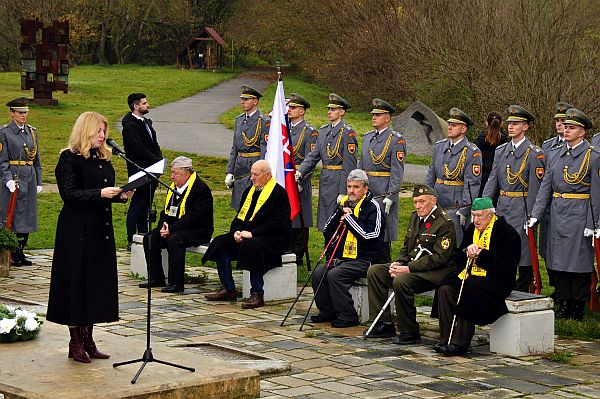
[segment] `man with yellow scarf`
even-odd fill
[[[210,189],[204,181],[197,176],[190,158],[180,156],[173,160],[171,166],[171,187],[174,191],[169,191],[158,223],[158,227],[144,236],[143,243],[149,275],[148,282],[139,285],[146,289],[149,283],[152,287],[165,286],[165,278],[162,263],[161,250],[167,248],[169,266],[168,275],[169,285],[162,289],[163,292],[180,293],[184,291],[184,276],[186,248],[209,242],[214,229],[213,220],[213,199]]]
[[[312,279],[316,305],[319,310],[319,314],[311,316],[312,323],[331,322],[332,327],[341,328],[359,325],[359,317],[353,305],[353,301],[349,290],[355,280],[366,276],[367,270],[372,263],[381,262],[382,247],[385,229],[385,218],[378,202],[374,200],[373,195],[369,192],[368,177],[365,171],[358,169],[350,171],[347,180],[347,194],[341,198],[340,205],[326,221],[324,235],[327,243],[336,233],[340,236],[330,244],[327,255],[328,259],[333,258],[329,265],[329,269],[324,265],[315,269]],[[333,253],[338,241],[337,250]]]
[[[292,234],[290,215],[291,211],[286,190],[276,182],[272,175],[270,164],[265,160],[259,160],[252,164],[250,178],[253,184],[243,192],[238,213],[231,223],[229,232],[214,238],[202,260],[203,264],[209,260],[216,261],[219,277],[223,288],[219,291],[206,294],[205,299],[209,301],[237,300],[237,295],[232,273],[231,260],[237,260],[237,268],[250,271],[251,297],[241,305],[243,309],[250,309],[264,306],[264,274],[269,270],[282,265],[281,256],[289,246]]]
[[[475,331],[475,325],[489,325],[508,312],[505,301],[512,291],[520,258],[520,252],[514,250],[520,246],[520,237],[516,230],[501,216],[496,216],[492,201],[489,197],[474,199],[471,209],[473,224],[467,228],[461,246],[455,254],[456,263],[464,266],[461,272],[447,276],[436,290],[432,312],[432,317],[439,318],[440,342],[433,346],[434,351],[450,356],[465,355]],[[462,284],[462,291],[459,302],[457,301]],[[455,319],[456,324],[451,328]]]

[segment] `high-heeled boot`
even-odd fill
[[[82,333],[83,347],[84,349],[91,358],[102,359],[109,359],[110,355],[100,352],[97,348],[92,336],[93,330],[93,325],[86,325],[80,327]]]
[[[91,361],[89,357],[86,353],[83,347],[83,343],[79,326],[75,326],[73,327],[69,326],[69,330],[71,339],[69,343],[69,350],[68,357],[76,361],[86,363],[90,363]]]

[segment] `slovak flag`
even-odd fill
[[[295,177],[296,166],[294,160],[293,147],[289,138],[288,119],[283,84],[282,80],[279,80],[272,110],[271,121],[268,138],[267,147],[265,158],[269,163],[271,167],[273,176],[278,184],[286,189],[291,208],[291,212],[290,219],[293,220],[297,216],[300,211],[300,206],[299,193]]]

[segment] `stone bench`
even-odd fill
[[[264,276],[264,289],[265,293],[264,297],[265,301],[293,299],[297,296],[297,273],[296,258],[295,254],[284,254],[282,257],[282,267],[275,268],[267,272]],[[134,235],[131,247],[131,253],[130,268],[131,272],[147,278],[147,268],[143,246],[143,235],[137,234]],[[250,297],[250,272],[243,270],[243,276],[242,293],[244,298]],[[209,247],[206,245],[187,247],[186,252],[203,255]],[[168,255],[166,249],[162,249],[162,263],[165,276],[168,278]]]

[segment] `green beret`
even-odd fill
[[[535,118],[531,113],[524,108],[520,106],[516,105],[511,105],[508,109],[509,117],[505,120],[508,122],[526,122],[532,124]]]
[[[477,198],[473,201],[471,209],[472,211],[476,211],[494,208],[494,206],[491,198],[487,197],[483,197],[481,198]]]
[[[564,102],[557,102],[555,106],[555,112],[554,119],[566,118],[566,112],[568,109],[575,108],[571,104]]]
[[[241,93],[240,98],[244,98],[247,99],[254,98],[259,99],[264,96],[257,90],[249,86],[245,85],[241,87]]]
[[[334,93],[330,93],[328,99],[329,97],[329,103],[326,108],[342,108],[345,110],[351,108],[350,104],[343,98],[340,96]]]
[[[28,108],[29,101],[28,99],[24,97],[20,97],[12,100],[5,104],[10,108],[10,110],[21,112],[29,112],[29,106]]]
[[[291,93],[288,104],[288,106],[302,107],[306,109],[310,108],[310,103],[297,93]]]
[[[472,126],[473,125],[473,121],[470,116],[463,111],[458,108],[452,108],[449,114],[449,118],[446,122],[464,124],[468,127]]]
[[[376,98],[372,100],[373,110],[372,108],[371,114],[381,114],[385,113],[394,114],[396,111],[395,107],[383,100],[378,98]]]
[[[592,128],[593,124],[590,118],[586,114],[579,110],[575,108],[570,108],[572,109],[567,110],[565,120],[562,124],[570,124],[577,125],[582,127],[586,130]]]
[[[435,194],[434,189],[427,185],[420,185],[418,184],[414,186],[414,188],[412,198],[417,197],[423,195],[431,195],[435,196]]]

